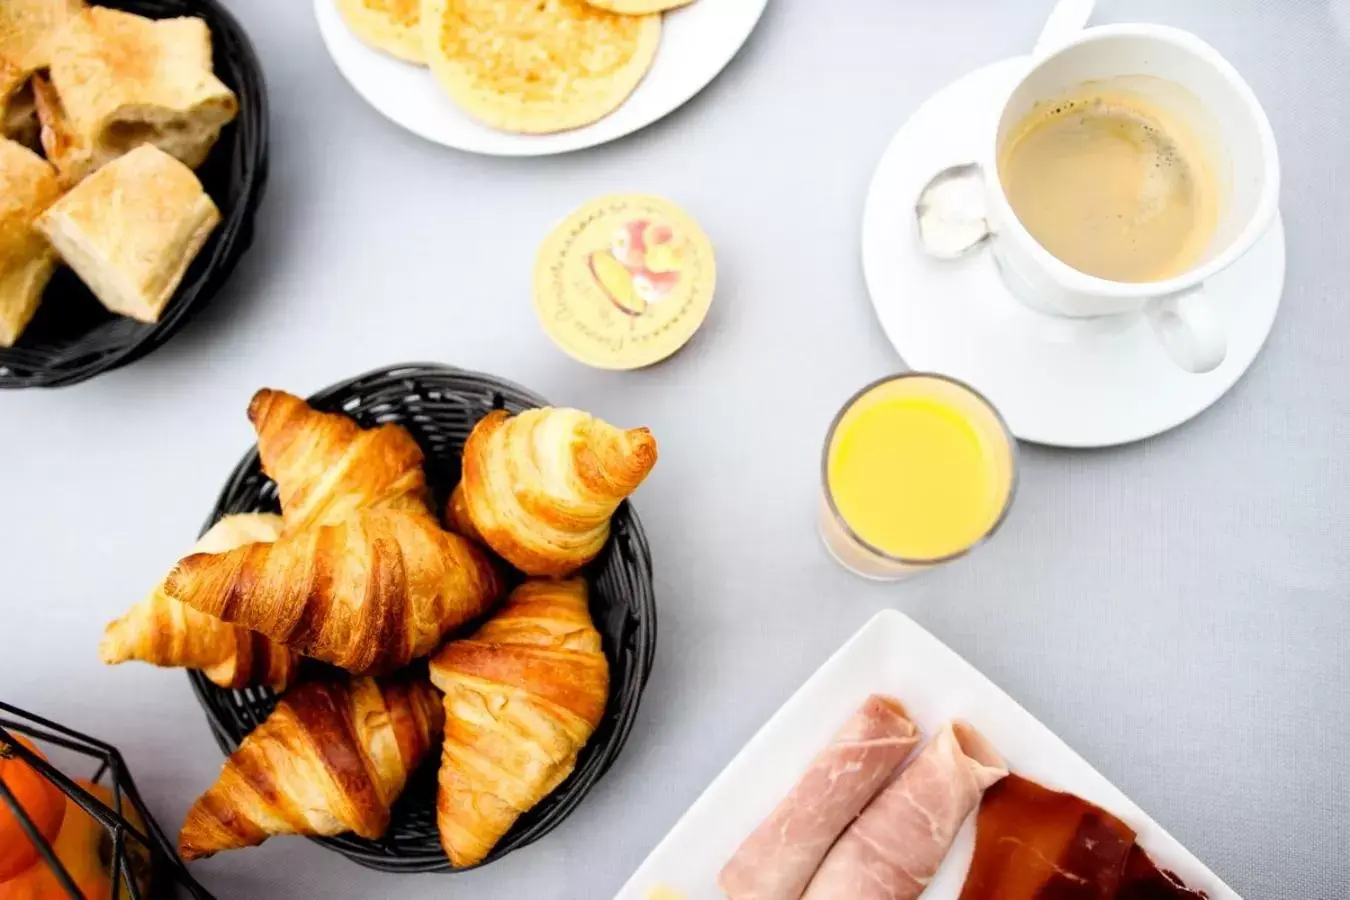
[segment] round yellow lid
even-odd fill
[[[585,364],[606,369],[635,369],[658,362],[680,349],[703,323],[713,298],[716,268],[711,243],[695,222],[677,206],[659,197],[640,195],[609,195],[593,201],[572,212],[542,243],[535,266],[533,284],[535,309],[546,332],[565,352]]]

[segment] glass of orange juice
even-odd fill
[[[855,394],[835,417],[825,442],[822,463],[822,504],[820,530],[826,547],[842,565],[859,575],[880,580],[896,580],[962,556],[989,538],[999,528],[1011,505],[1017,481],[1016,443],[996,409],[975,390],[953,379],[934,374],[908,373],[880,379]]]

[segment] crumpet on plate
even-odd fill
[[[493,128],[516,133],[551,133],[580,127],[596,121],[613,111],[633,92],[653,62],[662,32],[660,15],[624,16],[597,9],[580,0],[424,0],[422,11],[426,55],[432,70],[447,93],[464,111]]]
[[[623,15],[644,15],[657,13],[682,7],[690,4],[694,0],[585,0],[589,5],[596,8]]]
[[[421,23],[422,0],[337,0],[337,7],[349,29],[366,44],[409,62],[425,65],[426,60]]]

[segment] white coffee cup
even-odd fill
[[[1246,254],[1276,219],[1280,176],[1276,145],[1270,123],[1250,87],[1218,52],[1195,36],[1173,28],[1151,25],[1111,25],[1080,30],[1081,23],[1051,20],[1030,66],[999,112],[976,162],[983,185],[980,213],[1003,279],[1023,302],[1043,312],[1077,318],[1145,314],[1170,358],[1185,371],[1203,373],[1218,367],[1226,353],[1226,338],[1221,319],[1205,292],[1205,282]],[[1141,283],[1117,282],[1085,274],[1062,262],[1036,241],[1018,219],[999,181],[997,159],[1004,138],[1038,102],[1058,99],[1086,83],[1134,77],[1188,99],[1154,97],[1182,116],[1207,147],[1221,187],[1219,218],[1208,248],[1191,269],[1165,281]],[[1080,8],[1084,21],[1090,3]]]

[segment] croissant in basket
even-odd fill
[[[449,642],[431,661],[431,679],[445,694],[445,735],[439,779],[437,821],[443,847],[455,867],[479,864],[521,816],[561,784],[575,767],[578,755],[600,723],[608,699],[609,671],[600,636],[590,617],[586,581],[577,578],[564,581],[531,580],[516,588],[500,611],[469,639]]]
[[[166,592],[200,611],[259,632],[302,653],[362,675],[391,672],[432,651],[447,632],[484,614],[500,594],[500,582],[491,561],[465,539],[441,529],[431,516],[394,510],[362,509],[335,525],[315,526],[283,536],[273,544],[252,544],[219,554],[196,554],[181,560],[165,581]]]
[[[466,443],[463,456],[463,477],[449,506],[452,523],[467,520],[481,540],[518,569],[529,575],[567,576],[599,555],[610,534],[610,519],[620,503],[636,489],[655,465],[658,445],[647,428],[622,430],[586,413],[574,409],[546,408],[525,411],[514,417],[503,411],[492,411],[475,426]]]
[[[334,835],[349,831],[371,840],[382,836],[389,825],[391,808],[410,776],[432,748],[443,717],[436,690],[422,679],[394,680],[359,678],[347,683],[310,682],[294,688],[284,695],[273,713],[243,740],[226,762],[216,783],[193,804],[180,834],[179,851],[184,860],[200,859],[221,851],[254,846],[277,834]]]
[[[358,509],[375,507],[430,514],[421,450],[407,429],[394,423],[364,430],[346,415],[314,411],[305,400],[282,391],[261,389],[253,397],[247,413],[258,435],[258,447],[263,470],[277,484],[287,531],[296,531],[315,524],[336,524]]]
[[[298,654],[260,634],[207,615],[168,596],[162,584],[120,618],[108,625],[98,649],[103,662],[110,665],[138,659],[162,667],[200,669],[216,685],[230,690],[263,683],[281,691],[294,678],[299,664]],[[281,533],[281,517],[269,514],[240,514],[223,517],[195,545],[193,553],[215,553],[231,550],[249,543],[274,541]]]

